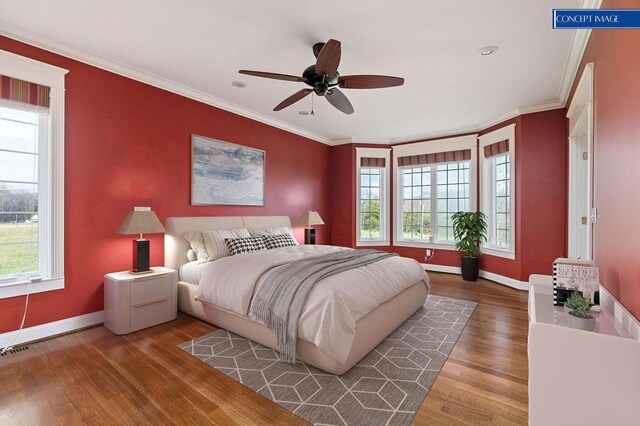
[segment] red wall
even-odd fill
[[[132,206],[151,206],[161,221],[171,216],[226,215],[288,215],[294,222],[303,210],[317,210],[322,217],[330,217],[330,150],[328,146],[138,82],[0,36],[0,49],[69,69],[66,80],[65,181],[65,289],[32,295],[26,327],[97,311],[103,309],[103,274],[131,267],[131,237],[117,235],[116,230]],[[190,154],[191,134],[196,134],[267,150],[265,207],[191,207],[190,202]],[[24,297],[0,300],[0,333],[17,329],[24,304]],[[163,265],[163,236],[150,236],[152,264]],[[330,221],[318,228],[317,242],[329,243]],[[302,240],[302,228],[297,228],[296,236]]]
[[[565,157],[566,125],[564,109],[523,115],[479,132],[485,134],[516,122],[516,259],[512,260],[484,254],[481,259],[481,268],[486,271],[527,282],[530,274],[551,274],[552,262],[565,251],[566,226],[565,221]],[[349,190],[334,187],[332,194],[333,217],[332,240],[334,244],[338,240],[344,245],[355,247],[355,209],[351,210],[351,223],[338,225],[337,206],[355,205],[355,186]],[[355,176],[355,145],[332,147],[332,162],[350,170],[350,176]],[[457,251],[436,250],[434,257],[428,262],[435,265],[460,266],[460,255]],[[375,248],[392,251],[424,263],[425,249],[393,246]],[[345,221],[345,212],[340,210],[339,221]]]
[[[518,224],[520,240],[521,280],[526,282],[531,274],[542,274],[551,275],[553,260],[566,254],[565,246],[566,236],[566,154],[565,150],[566,130],[566,112],[564,108],[551,111],[522,115],[520,133],[522,142],[516,155],[520,157],[519,203],[521,211]]]
[[[637,217],[640,210],[640,169],[638,161],[640,157],[640,78],[638,72],[640,68],[640,30],[593,30],[574,83],[574,91],[586,63],[594,62],[594,206],[598,208],[598,220],[593,229],[593,250],[594,260],[600,271],[601,282],[636,318],[640,319],[640,261],[639,250],[640,232],[637,225]],[[638,8],[638,2],[633,0],[604,1],[603,9]]]
[[[355,151],[352,144],[331,147],[331,157],[332,170],[331,177],[331,242],[333,245],[351,247],[355,238],[355,172],[354,168],[355,156]]]

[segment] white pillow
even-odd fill
[[[225,238],[247,238],[251,236],[246,228],[240,228],[238,229],[212,230],[206,231],[191,231],[184,235],[191,245],[197,256],[197,260],[205,260],[210,261],[230,255],[229,250],[225,242]]]
[[[196,261],[197,259],[197,254],[193,249],[189,249],[187,253],[187,259],[190,261]]]
[[[292,238],[296,245],[299,245],[290,227],[284,226],[279,227],[259,228],[251,228],[248,230],[252,237],[258,236],[279,235],[291,235]]]

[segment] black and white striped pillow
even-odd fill
[[[281,235],[266,235],[262,237],[267,248],[269,249],[273,249],[292,246],[297,246],[296,242],[290,234],[285,234]]]
[[[225,238],[225,242],[228,248],[231,255],[235,255],[239,254],[248,253],[267,250],[263,237],[248,237],[244,238]]]

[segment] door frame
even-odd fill
[[[586,64],[575,93],[567,112],[567,117],[569,121],[569,159],[568,210],[567,215],[568,231],[568,257],[576,258],[576,248],[575,244],[576,234],[580,226],[577,222],[576,214],[578,198],[576,194],[577,188],[577,162],[581,160],[582,150],[577,149],[574,142],[579,126],[586,126],[587,142],[587,174],[588,178],[587,187],[587,256],[587,260],[593,260],[593,222],[591,214],[594,203],[593,191],[594,139],[593,82],[594,63]]]

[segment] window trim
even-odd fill
[[[493,193],[493,189],[488,186],[493,182],[490,158],[488,159],[484,157],[484,147],[500,141],[509,140],[509,177],[510,175],[509,194],[510,199],[509,206],[510,210],[509,217],[510,230],[509,241],[509,249],[505,249],[488,243],[483,243],[481,247],[483,253],[499,257],[515,260],[516,256],[516,217],[515,213],[516,207],[516,180],[515,155],[516,151],[515,130],[516,123],[511,124],[479,137],[479,150],[481,158],[480,171],[480,210],[488,216],[488,232],[492,234],[493,219],[489,209],[490,209],[488,196]]]
[[[356,169],[355,174],[356,186],[356,247],[377,246],[390,246],[390,216],[389,212],[390,184],[390,166],[391,168],[390,158],[391,148],[372,148],[356,147]],[[360,235],[361,225],[360,195],[361,193],[361,158],[381,158],[385,159],[385,167],[380,169],[384,170],[380,175],[383,180],[381,187],[381,202],[380,211],[382,216],[381,225],[381,239],[377,240],[372,240],[368,239],[362,240]]]
[[[50,119],[49,136],[49,145],[50,151],[46,160],[50,168],[49,172],[50,200],[48,217],[43,219],[48,220],[50,224],[48,234],[43,238],[50,249],[46,262],[49,276],[25,278],[23,275],[13,279],[0,282],[0,299],[27,294],[61,289],[65,287],[64,272],[64,138],[65,96],[65,75],[70,71],[61,68],[2,50],[0,50],[0,75],[15,78],[50,87],[50,98],[49,115]],[[39,220],[44,215],[39,214]]]
[[[393,231],[393,245],[402,247],[423,248],[431,248],[456,251],[455,243],[421,241],[400,239],[402,223],[402,204],[399,199],[402,193],[402,180],[401,175],[403,170],[412,166],[400,167],[397,158],[406,156],[463,150],[471,150],[471,157],[469,161],[469,203],[470,209],[475,209],[477,205],[477,134],[457,137],[393,146],[394,170],[394,177],[395,181],[393,199],[394,222]]]

